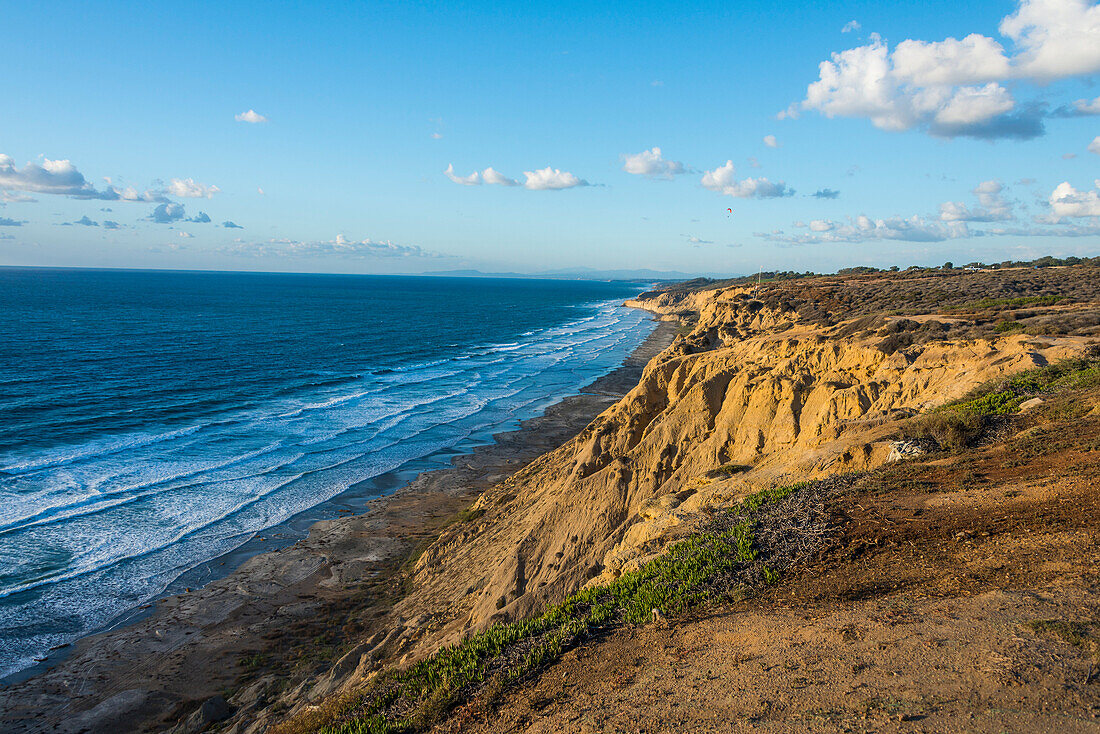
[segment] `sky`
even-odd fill
[[[1024,0],[1020,2],[714,2],[531,2],[517,3],[325,2],[111,3],[0,3],[0,265],[163,268],[361,273],[408,273],[463,269],[534,272],[564,268],[644,268],[718,274],[768,270],[829,271],[853,265],[900,266],[1100,254],[1100,6],[1085,0]]]

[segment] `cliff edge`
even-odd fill
[[[907,457],[950,450],[957,433],[969,441],[989,432],[984,424],[945,432],[914,422],[995,382],[1084,355],[1100,334],[1100,279],[1093,265],[1056,268],[828,276],[767,283],[733,283],[648,293],[629,304],[681,322],[681,335],[647,365],[638,385],[569,441],[488,490],[409,567],[408,593],[394,607],[390,634],[354,651],[343,678],[327,687],[345,700],[394,662],[405,669],[476,634],[530,619],[585,589],[600,590],[649,567],[680,539],[694,537],[720,513],[733,511],[769,488],[798,486],[831,477],[868,476]],[[325,719],[298,718],[307,731]],[[337,706],[337,720],[355,719]],[[299,699],[299,709],[317,704]]]

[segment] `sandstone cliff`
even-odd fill
[[[605,581],[660,551],[668,541],[686,532],[706,509],[721,506],[780,478],[793,480],[874,467],[888,461],[897,420],[961,396],[984,381],[1078,353],[1084,341],[1078,335],[1037,339],[1023,334],[989,338],[951,338],[951,317],[933,321],[938,338],[895,350],[889,337],[900,318],[881,315],[812,323],[789,304],[768,305],[753,297],[753,288],[732,287],[692,293],[661,293],[630,303],[690,324],[690,329],[648,365],[638,386],[589,425],[581,434],[481,496],[466,521],[448,530],[416,563],[411,594],[396,607],[398,616],[415,621],[363,659],[363,674],[374,660],[396,653],[413,660],[500,619],[520,619],[589,583]],[[921,328],[930,319],[907,320],[907,328]]]

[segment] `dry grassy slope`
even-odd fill
[[[853,333],[849,324],[815,325],[790,309],[766,307],[745,299],[746,289],[733,288],[639,302],[659,313],[695,312],[695,328],[650,364],[638,386],[572,440],[480,497],[471,520],[455,526],[421,556],[415,568],[412,593],[398,605],[398,613],[418,622],[398,645],[413,659],[502,617],[522,618],[593,580],[605,580],[661,549],[664,543],[686,530],[700,509],[727,502],[782,475],[795,479],[876,466],[887,459],[892,420],[960,396],[988,379],[1072,355],[1082,347],[1081,337],[1037,338],[1021,335],[992,339],[948,339],[885,354],[873,332]],[[707,473],[728,464],[750,465],[752,469],[728,478],[706,479]]]

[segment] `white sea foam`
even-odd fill
[[[0,469],[9,475],[0,484],[0,622],[0,676],[25,666],[35,653],[95,629],[120,613],[158,596],[182,573],[236,548],[252,536],[367,480],[455,446],[467,438],[489,436],[614,368],[639,341],[646,316],[607,302],[594,313],[551,328],[529,331],[516,341],[485,345],[445,358],[347,376],[329,375],[312,390],[222,416],[217,421],[158,432],[125,434],[28,457],[0,457]]]

